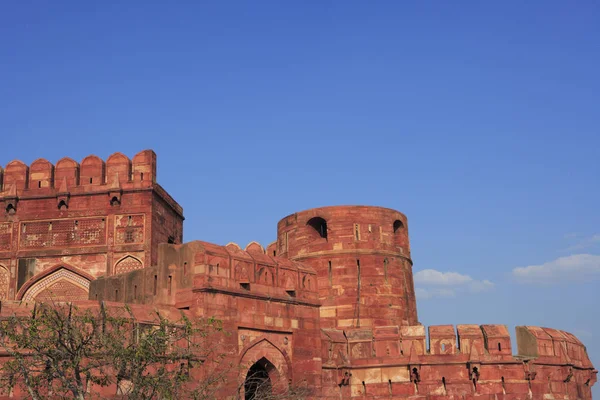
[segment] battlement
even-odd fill
[[[516,327],[518,355],[514,356],[510,335],[505,325],[459,325],[455,327],[451,325],[429,326],[427,336],[423,325],[416,326],[387,326],[361,329],[357,328],[344,330],[343,334],[348,350],[347,358],[350,362],[363,359],[382,358],[396,358],[409,357],[413,362],[417,361],[429,363],[446,362],[450,359],[475,362],[496,361],[514,361],[516,357],[523,359],[540,359],[546,363],[570,365],[579,368],[593,368],[585,347],[575,336],[567,332],[549,328],[522,326]],[[339,330],[323,329],[324,342],[339,343]],[[337,341],[329,338],[338,337]]]
[[[108,194],[110,203],[120,204],[123,192],[132,192],[144,190],[152,190],[168,204],[179,216],[183,218],[183,211],[181,207],[156,181],[157,157],[153,150],[144,150],[135,155],[132,160],[119,152],[111,154],[105,161],[94,155],[87,156],[79,163],[67,157],[61,159],[54,165],[46,159],[38,159],[29,166],[18,160],[14,160],[8,163],[4,169],[0,168],[0,201],[4,201],[4,208],[8,214],[16,213],[17,208],[18,200],[57,198],[58,209],[69,204],[69,197],[96,194]]]
[[[159,265],[108,277],[102,277],[91,283],[90,290],[90,299],[149,304],[167,304],[182,308],[189,308],[194,293],[203,291],[220,292],[245,297],[264,297],[274,301],[318,305],[316,274],[313,269],[297,262],[282,258],[269,256],[260,244],[252,242],[243,249],[233,242],[223,246],[201,241],[194,241],[182,245],[160,244],[157,264]]]
[[[370,329],[350,329],[343,331],[332,329],[322,329],[322,355],[325,380],[347,387],[347,397],[392,395],[397,396],[416,395],[422,393],[447,397],[471,395],[475,393],[492,398],[496,394],[509,394],[537,398],[545,393],[554,393],[555,399],[574,398],[591,398],[589,392],[597,377],[597,371],[593,368],[584,345],[573,334],[555,329],[525,326],[516,327],[518,355],[512,355],[512,346],[507,327],[503,325],[451,325],[429,326],[427,340],[425,325],[413,326],[387,326]],[[331,386],[329,394],[335,393],[335,387]],[[324,382],[325,391],[328,385]]]
[[[87,156],[79,163],[68,157],[60,159],[55,165],[43,158],[37,159],[29,166],[18,160],[14,160],[8,163],[4,169],[0,168],[0,192],[5,197],[12,194],[22,196],[37,196],[52,193],[56,191],[61,192],[71,191],[81,188],[85,188],[89,190],[112,187],[130,188],[149,187],[156,182],[156,154],[151,150],[144,150],[135,155],[133,160],[118,152],[112,154],[105,161],[94,155]]]

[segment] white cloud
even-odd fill
[[[432,269],[426,269],[417,272],[414,276],[416,296],[420,299],[428,299],[434,297],[453,297],[459,292],[465,292],[478,293],[492,289],[494,285],[490,280],[484,280],[480,281],[474,279],[468,275],[461,274],[457,272],[443,272]]]
[[[538,265],[514,268],[512,272],[514,278],[521,283],[550,283],[588,279],[595,277],[600,277],[600,256],[588,254],[577,254],[559,258],[555,260]]]
[[[436,270],[430,269],[426,269],[417,272],[414,277],[415,283],[419,284],[432,285],[438,285],[451,286],[463,284],[473,280],[467,275],[463,275],[459,273],[453,272],[441,272]]]

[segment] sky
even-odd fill
[[[117,150],[131,157],[149,147],[158,153],[158,181],[185,209],[184,241],[199,239],[222,244],[233,241],[243,246],[254,239],[265,246],[276,239],[276,221],[292,212],[320,206],[347,204],[377,205],[396,209],[407,214],[418,297],[419,320],[426,325],[469,323],[519,325],[540,325],[571,331],[586,344],[593,363],[600,366],[600,320],[599,316],[600,250],[599,174],[600,170],[600,5],[592,1],[467,2],[423,1],[307,1],[129,2],[26,1],[0,3],[0,166],[16,158],[28,163],[42,156],[54,163],[65,155],[79,160],[92,153],[105,158]]]

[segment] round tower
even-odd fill
[[[317,271],[321,313],[321,328],[344,328],[373,326],[414,325],[418,324],[406,215],[387,208],[364,206],[334,206],[307,210],[290,215],[279,221],[276,254],[311,266]]]

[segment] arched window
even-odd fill
[[[395,222],[394,220],[393,229],[394,233],[399,233],[403,228],[404,230],[404,225],[402,221],[400,220],[396,220]]]
[[[320,236],[321,237],[326,239],[327,237],[327,224],[326,220],[320,217],[312,217],[307,223],[307,225],[311,226]]]

